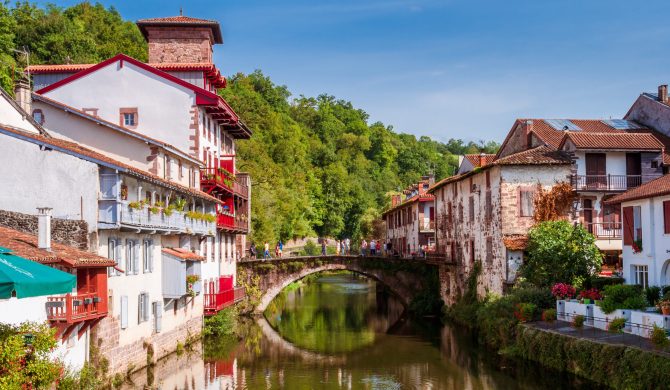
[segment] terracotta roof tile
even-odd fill
[[[15,255],[44,264],[61,264],[68,267],[100,267],[115,266],[115,261],[67,245],[51,242],[51,251],[38,248],[37,243],[38,240],[36,236],[0,226],[0,246],[11,249]]]
[[[133,174],[147,180],[155,182],[160,185],[169,187],[184,193],[187,193],[195,197],[220,204],[221,201],[210,195],[202,191],[184,186],[161,178],[155,175],[128,165],[118,161],[73,142],[54,138],[48,138],[44,136],[30,133],[5,125],[0,125],[0,130],[6,131],[24,138],[32,139],[41,143],[66,150],[105,163],[125,169],[128,173]]]
[[[480,154],[465,154],[464,157],[466,159],[475,167],[479,167],[480,165],[481,157],[485,158],[484,159],[484,165],[486,165],[491,164],[494,160],[496,156],[496,154],[483,154],[483,156]]]
[[[558,148],[566,131],[562,130],[556,130],[543,119],[520,119],[516,121],[532,121],[532,132],[539,138],[554,148]],[[625,133],[625,130],[616,129],[608,125],[599,119],[567,119],[580,128],[582,132],[605,133]]]
[[[525,250],[527,246],[528,241],[528,237],[525,235],[507,235],[503,237],[503,242],[506,248],[510,250]]]
[[[145,27],[150,26],[195,26],[210,27],[214,38],[214,43],[223,43],[223,40],[219,23],[214,20],[201,19],[180,15],[179,16],[163,17],[144,19],[138,20],[136,23],[145,37],[147,37],[147,32]]]
[[[495,160],[492,165],[558,165],[571,164],[572,161],[567,153],[555,149],[546,145],[544,145],[500,158]]]
[[[162,252],[170,255],[184,260],[197,261],[205,261],[204,257],[200,256],[195,253],[183,248],[162,248]]]
[[[138,24],[153,23],[160,23],[191,24],[207,24],[218,23],[217,21],[204,19],[195,18],[187,16],[180,15],[178,16],[162,17],[141,19],[137,21]]]
[[[613,197],[604,202],[607,204],[616,204],[634,200],[642,199],[666,195],[670,194],[670,175],[666,175],[644,184],[640,186]]]
[[[633,133],[629,132],[619,133],[602,133],[571,131],[565,133],[561,146],[569,139],[579,149],[592,149],[605,150],[609,149],[622,150],[653,150],[658,151],[662,150],[664,146],[655,136],[648,132],[639,132]]]

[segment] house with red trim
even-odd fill
[[[428,188],[435,182],[433,176],[424,176],[421,181],[406,188],[401,195],[392,195],[391,207],[382,213],[382,218],[385,222],[385,232],[386,245],[390,244],[391,254],[399,256],[418,256],[422,251],[429,252],[434,251],[435,218],[434,199],[433,195],[427,193]]]

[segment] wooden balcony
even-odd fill
[[[233,191],[235,195],[241,197],[245,199],[249,199],[249,190],[248,186],[240,177],[236,177],[235,181],[233,185]]]
[[[246,296],[244,287],[234,287],[234,288],[214,293],[204,293],[204,312],[205,316],[212,316],[225,308],[237,303],[241,301]]]
[[[419,231],[422,232],[434,232],[435,230],[435,221],[420,221],[419,224]]]
[[[572,175],[571,180],[573,188],[577,191],[583,191],[587,192],[591,191],[596,192],[622,192],[632,188],[638,187],[642,184],[661,176],[662,175]]]
[[[598,222],[596,223],[586,223],[585,228],[598,239],[622,239],[622,224],[619,222]]]
[[[220,213],[217,216],[217,228],[234,232],[245,233],[249,231],[248,219],[241,214],[235,215]]]
[[[48,297],[46,305],[47,313],[47,317],[49,321],[70,324],[101,318],[107,315],[107,307],[104,295],[96,293],[88,293],[86,294],[67,294],[64,296],[58,296]]]
[[[213,195],[233,194],[235,185],[237,182],[233,173],[230,172],[223,168],[205,168],[200,170],[201,185],[201,189],[206,192]]]

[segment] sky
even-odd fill
[[[277,84],[286,85],[294,96],[315,96],[324,93],[349,101],[369,114],[371,122],[380,121],[393,127],[395,131],[429,136],[442,142],[452,138],[502,141],[516,118],[621,118],[641,92],[655,92],[659,84],[670,83],[670,26],[666,17],[670,12],[670,2],[666,0],[623,1],[615,0],[441,0],[341,0],[337,1],[295,0],[272,1],[242,0],[163,0],[157,1],[101,0],[104,5],[113,5],[127,20],[177,15],[182,6],[184,15],[218,20],[223,28],[224,44],[215,46],[215,61],[225,75],[260,69]],[[68,6],[79,1],[55,1],[59,6]]]

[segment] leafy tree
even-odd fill
[[[530,230],[527,250],[528,255],[520,270],[520,274],[527,280],[537,286],[547,287],[559,282],[571,283],[578,285],[588,277],[600,269],[602,261],[602,255],[596,245],[594,236],[580,225],[573,226],[567,221],[547,221],[537,225]]]

